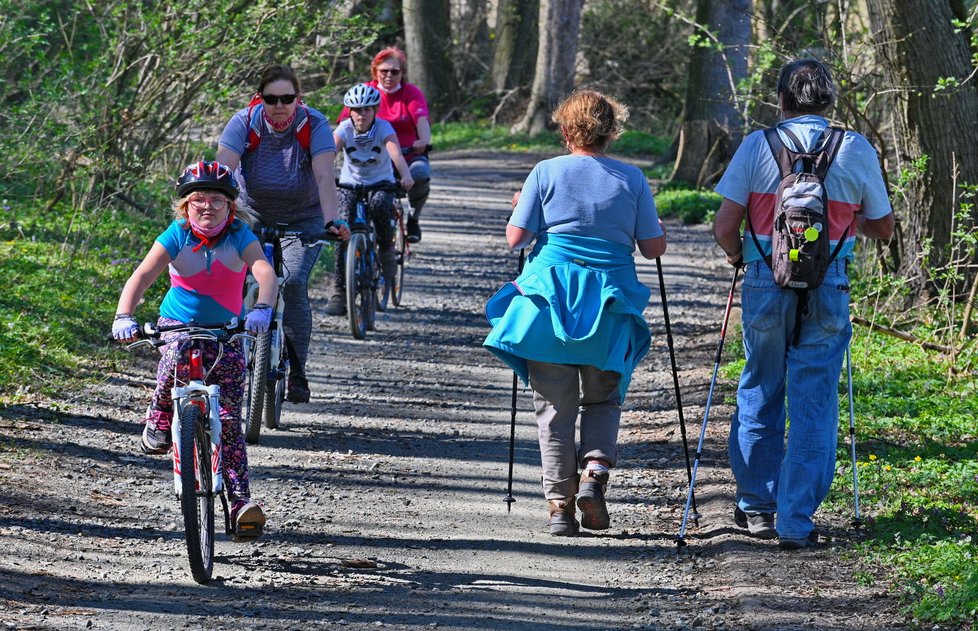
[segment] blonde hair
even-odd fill
[[[575,148],[603,151],[616,139],[621,135],[628,117],[628,111],[626,107],[613,98],[592,90],[580,90],[571,94],[558,105],[552,115],[552,121],[562,127],[569,145]]]
[[[243,205],[239,205],[236,201],[229,198],[221,192],[228,200],[229,208],[229,212],[233,211],[236,219],[242,220],[249,228],[253,228],[257,221],[257,216],[254,211],[247,206]],[[174,218],[187,220],[189,216],[187,210],[190,196],[197,191],[193,191],[186,196],[176,199],[173,204],[172,209]]]

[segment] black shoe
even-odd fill
[[[325,308],[326,314],[340,316],[346,315],[347,310],[345,290],[338,290],[334,295],[330,297]]]
[[[605,490],[609,477],[608,472],[596,473],[590,469],[585,469],[581,475],[579,485],[579,492],[577,496],[577,506],[581,511],[581,527],[592,530],[604,530],[610,527],[610,518],[605,500]]]
[[[413,218],[409,218],[407,224],[407,241],[411,243],[417,243],[421,241],[422,235],[418,220]]]
[[[749,514],[742,511],[739,507],[735,507],[734,516],[734,521],[737,526],[748,530],[749,534],[755,537],[763,539],[772,539],[777,536],[775,525],[775,518],[774,513],[753,513]]]
[[[309,389],[307,380],[302,373],[290,373],[288,378],[286,399],[292,403],[309,403],[311,394]]]
[[[817,532],[813,530],[807,537],[801,538],[790,538],[780,537],[779,540],[778,547],[783,550],[796,550],[816,546],[818,541],[818,536]]]
[[[140,443],[141,451],[146,454],[156,455],[168,453],[172,447],[172,416],[168,414],[158,411],[147,410],[147,416]]]

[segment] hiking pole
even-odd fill
[[[685,536],[690,508],[693,496],[696,477],[705,439],[705,435],[714,391],[717,379],[729,318],[732,309],[735,288],[740,270],[740,266],[736,266],[728,294],[719,341],[716,353],[713,371],[705,407],[705,411],[692,468],[691,478],[679,533],[676,540],[677,545],[680,549],[686,546]]]
[[[508,480],[507,493],[504,500],[507,504],[507,513],[510,513],[512,504],[516,501],[512,494],[514,461],[515,455],[515,441],[517,402],[518,376],[514,370],[512,385],[511,422],[511,430],[509,446]],[[521,249],[519,254],[518,271],[518,275],[522,273],[525,257],[525,250]]]
[[[687,435],[682,403],[679,379],[667,303],[661,257],[656,257],[656,264],[660,288],[660,292],[667,343],[669,351],[680,427],[687,473],[688,483],[692,485],[692,472],[688,449]],[[692,507],[694,522],[698,527],[698,519],[699,515],[696,506],[695,496],[692,496]]]
[[[846,358],[848,389],[849,417],[849,434],[852,465],[854,504],[854,510],[855,516],[851,526],[858,530],[862,524],[860,513],[860,508],[858,490],[858,478],[856,452],[855,423],[854,418],[854,400],[852,378],[851,341],[846,350]]]

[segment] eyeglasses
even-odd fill
[[[378,68],[377,71],[380,74],[390,74],[395,76],[400,75],[402,69],[394,68]]]
[[[298,95],[294,93],[292,94],[276,95],[266,94],[262,94],[262,99],[265,104],[272,105],[276,105],[280,103],[286,105],[293,103]]]
[[[201,210],[209,206],[215,210],[223,210],[227,204],[227,198],[221,196],[216,197],[195,197],[188,200],[190,205],[196,210]]]

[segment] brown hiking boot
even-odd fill
[[[575,518],[575,506],[573,501],[565,500],[548,500],[549,524],[549,531],[552,536],[573,536],[577,534],[579,529],[579,524]]]
[[[582,511],[581,524],[584,528],[592,530],[604,530],[610,527],[610,519],[605,500],[605,491],[609,478],[609,472],[596,473],[590,469],[585,469],[581,474],[579,485],[579,492],[577,496],[577,507]]]

